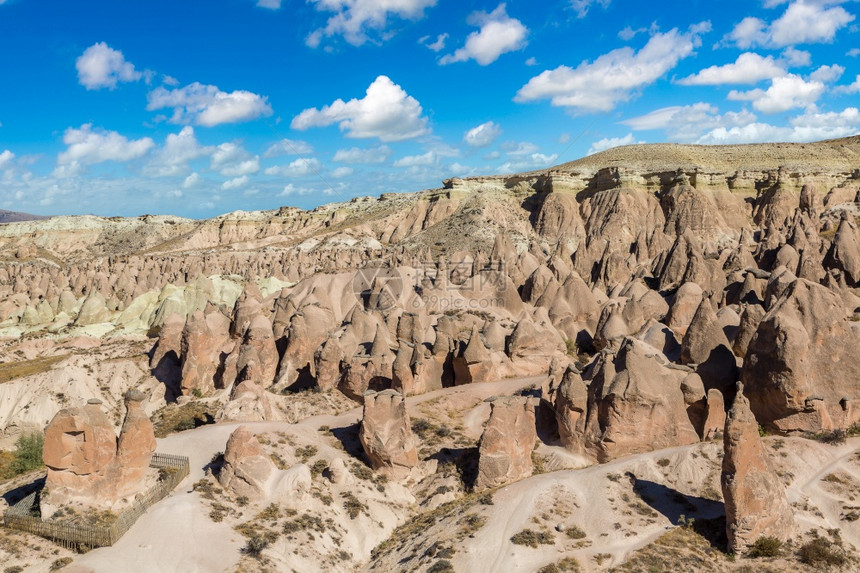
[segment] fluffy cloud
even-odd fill
[[[704,131],[716,129],[721,127],[728,128],[750,124],[756,120],[756,116],[749,111],[731,112],[721,115],[716,107],[711,104],[703,102],[699,102],[691,105],[681,106],[671,106],[655,110],[647,114],[620,122],[636,131],[661,129],[666,131],[671,139],[679,141],[696,141]]]
[[[860,74],[858,74],[852,84],[843,86],[839,86],[833,90],[837,93],[847,94],[851,94],[860,93]]]
[[[112,49],[104,42],[100,42],[88,47],[76,61],[76,67],[80,84],[90,90],[105,88],[114,89],[119,82],[132,82],[140,80],[144,74],[135,70],[134,65],[124,59],[122,52]]]
[[[152,139],[148,137],[135,140],[130,140],[117,132],[100,129],[93,129],[91,124],[84,124],[78,129],[70,128],[65,131],[62,142],[68,147],[58,155],[55,175],[64,176],[76,174],[85,166],[109,161],[124,162],[142,157],[155,145]]]
[[[331,173],[332,177],[337,178],[341,178],[350,176],[354,173],[354,169],[350,167],[342,166],[334,169]]]
[[[313,153],[313,147],[307,142],[299,140],[292,140],[285,138],[269,146],[262,155],[267,158],[285,155],[305,155]]]
[[[380,76],[367,88],[365,97],[361,99],[352,99],[347,102],[339,99],[321,109],[313,108],[305,109],[290,122],[293,129],[304,130],[314,127],[323,127],[337,123],[341,131],[346,132],[346,136],[352,138],[377,138],[383,141],[397,141],[414,138],[429,133],[426,117],[422,117],[422,108],[418,101],[409,95],[398,85],[394,83],[386,76]]]
[[[489,121],[473,128],[464,133],[463,140],[467,145],[480,148],[489,146],[501,135],[502,131],[498,125],[491,121]]]
[[[790,120],[790,127],[783,127],[757,122],[731,128],[718,128],[707,133],[697,141],[702,144],[730,144],[783,141],[796,142],[806,142],[855,135],[860,127],[860,110],[851,106],[840,112],[806,113]]]
[[[224,182],[221,186],[222,190],[230,190],[240,188],[248,184],[249,182],[249,177],[246,175],[242,175],[244,176],[237,177]]]
[[[316,30],[307,37],[306,44],[311,47],[318,47],[324,37],[342,36],[349,43],[356,46],[362,45],[369,39],[368,32],[384,32],[388,25],[389,16],[405,19],[416,20],[423,18],[424,10],[435,5],[437,0],[309,0],[318,11],[335,13],[328,20],[325,27]]]
[[[0,170],[11,164],[11,162],[16,155],[7,149],[0,153]]]
[[[741,101],[751,101],[754,108],[764,113],[772,114],[784,112],[794,108],[806,108],[813,105],[825,91],[825,84],[817,80],[804,80],[801,76],[790,74],[784,77],[774,78],[768,90],[756,89],[743,92],[732,90],[728,95],[728,100]]]
[[[246,150],[239,145],[234,143],[222,143],[212,152],[210,168],[219,172],[223,175],[229,177],[234,177],[256,173],[260,170],[259,157],[249,154]]]
[[[256,5],[259,7],[272,10],[279,10],[281,7],[281,0],[257,0]]]
[[[183,182],[182,187],[188,189],[195,187],[201,183],[202,179],[200,175],[196,172],[194,172],[186,177]]]
[[[481,27],[478,31],[470,33],[463,47],[458,49],[452,54],[446,55],[439,60],[441,65],[473,59],[484,67],[497,60],[502,54],[524,48],[527,43],[528,30],[519,20],[511,18],[507,15],[504,2],[490,13],[482,12],[476,12],[469,16],[468,24]]]
[[[591,155],[595,153],[616,147],[627,145],[631,145],[645,142],[638,141],[632,133],[630,133],[623,137],[605,138],[593,143],[586,154]]]
[[[740,55],[734,63],[718,66],[713,66],[706,68],[695,74],[677,81],[677,83],[688,86],[697,85],[748,84],[753,84],[759,81],[785,75],[785,69],[775,61],[772,56],[763,57],[755,53],[748,52]]]
[[[611,0],[571,0],[571,6],[576,11],[578,18],[584,18],[587,14],[591,6],[597,3],[605,9],[609,6]]]
[[[610,111],[620,102],[629,100],[637,90],[654,82],[674,67],[683,58],[689,56],[700,43],[698,33],[708,29],[707,23],[696,26],[687,33],[681,33],[676,29],[664,33],[655,33],[638,53],[629,47],[619,48],[599,57],[593,62],[584,61],[576,68],[561,66],[553,70],[548,70],[533,78],[518,91],[514,101],[524,102],[550,98],[552,105],[567,107],[577,112],[589,112]]]
[[[338,150],[333,157],[333,161],[338,162],[352,164],[367,164],[384,163],[390,158],[393,152],[386,144],[372,148],[359,148],[355,147],[347,149]]]
[[[214,151],[213,147],[200,145],[195,136],[193,127],[187,125],[177,134],[168,134],[164,146],[156,152],[144,171],[147,175],[162,176],[171,176],[185,173],[188,168],[188,162],[208,155]]]
[[[227,93],[212,85],[206,85],[195,82],[187,86],[177,89],[170,89],[160,86],[148,94],[147,110],[151,111],[173,107],[172,123],[192,123],[203,126],[210,127],[226,123],[235,123],[249,121],[262,116],[272,115],[272,110],[267,102],[267,98],[248,91],[238,90]]]
[[[835,2],[825,2],[809,0],[796,0],[790,4],[782,16],[769,25],[763,20],[753,17],[744,18],[723,40],[734,44],[743,49],[756,45],[771,47],[780,47],[804,44],[832,42],[837,32],[856,19],[841,6],[827,6]]]
[[[264,173],[267,175],[278,175],[288,177],[299,177],[306,176],[317,173],[322,169],[322,164],[318,159],[314,158],[305,159],[299,158],[286,165],[267,168]]]

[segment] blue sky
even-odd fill
[[[599,0],[495,1],[465,0],[332,0],[116,1],[0,0],[0,208],[43,214],[87,214],[110,215],[171,214],[200,218],[236,210],[272,209],[285,204],[307,208],[352,197],[439,187],[443,178],[541,169],[619,144],[639,142],[732,143],[817,140],[860,133],[860,4],[855,0],[667,1]]]

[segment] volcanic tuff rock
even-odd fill
[[[359,437],[363,448],[370,461],[373,468],[395,479],[401,479],[409,475],[411,469],[418,464],[418,457],[412,433],[410,421],[402,395],[392,389],[379,392],[371,392],[364,395],[364,406]]]
[[[757,421],[750,409],[750,405],[741,388],[737,393],[735,400],[726,420],[724,435],[724,452],[721,484],[726,510],[726,531],[729,542],[729,549],[734,552],[741,552],[745,550],[762,536],[772,536],[784,541],[790,538],[798,531],[782,483],[773,468],[760,439]]]
[[[531,475],[533,468],[531,454],[537,439],[535,427],[535,404],[533,399],[526,397],[498,397],[490,400],[491,412],[479,444],[478,474],[475,485],[476,489],[492,488],[525,478]]]
[[[246,496],[252,499],[260,499],[266,496],[266,483],[276,470],[274,463],[265,453],[249,427],[242,425],[235,429],[228,439],[226,446],[223,465],[218,474],[218,480],[221,485],[238,496]]]

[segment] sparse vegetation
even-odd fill
[[[579,527],[575,525],[565,528],[565,532],[568,538],[575,539],[583,539],[588,536],[585,531]]]
[[[342,492],[340,496],[344,499],[343,506],[346,509],[348,514],[351,519],[356,519],[361,512],[367,513],[368,507],[363,503],[351,492]]]
[[[510,538],[511,542],[517,545],[525,545],[536,549],[540,544],[551,545],[555,543],[555,540],[551,533],[544,531],[536,531],[529,529],[525,529],[515,534]]]
[[[50,567],[50,571],[56,571],[62,569],[74,560],[70,557],[66,557],[55,560]]]
[[[41,433],[32,433],[20,436],[16,442],[16,447],[14,451],[10,452],[3,452],[0,456],[0,480],[8,479],[37,469],[43,466],[42,457],[42,451],[44,438]]]
[[[451,562],[444,559],[442,559],[435,562],[431,567],[427,569],[427,573],[453,573],[455,570]]]
[[[153,414],[152,419],[156,437],[161,438],[173,433],[191,429],[214,422],[215,406],[201,402],[193,401],[183,405],[169,404]]]
[[[815,566],[826,565],[842,565],[847,561],[844,555],[834,543],[822,537],[816,537],[801,546],[798,551],[798,557],[802,563]]]
[[[756,540],[749,550],[748,555],[753,558],[770,558],[779,556],[783,545],[781,540],[771,536],[763,536]]]
[[[260,558],[264,549],[269,545],[269,541],[265,537],[259,536],[254,536],[248,540],[245,546],[242,550],[243,553],[258,559]]]
[[[17,378],[34,375],[49,371],[57,364],[67,358],[70,354],[63,354],[63,355],[40,357],[28,360],[22,360],[6,363],[0,363],[0,384],[8,382]]]
[[[538,570],[538,573],[577,573],[582,570],[579,563],[575,558],[569,557],[545,566]]]

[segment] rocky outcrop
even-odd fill
[[[855,359],[860,335],[855,323],[848,321],[841,297],[828,288],[802,279],[795,279],[774,302],[760,323],[747,348],[742,374],[746,396],[758,421],[766,427],[780,432],[801,431],[818,431],[848,427],[860,418],[860,411],[852,406],[860,397],[856,380],[860,379],[860,363]]]
[[[244,496],[255,500],[264,499],[267,495],[267,482],[276,470],[274,463],[264,452],[259,442],[248,426],[242,425],[235,429],[228,439],[224,455],[224,462],[218,474],[217,479],[222,486],[237,496]]]
[[[479,449],[478,473],[475,485],[477,490],[496,487],[528,477],[532,474],[533,468],[531,455],[537,439],[535,421],[535,405],[532,400],[526,397],[501,397],[490,400],[491,412],[480,440]]]
[[[394,479],[404,479],[418,463],[418,457],[412,433],[410,421],[403,396],[394,390],[385,390],[380,392],[370,392],[364,395],[364,405],[359,438],[365,453],[374,469]]]
[[[72,504],[107,509],[143,491],[145,478],[156,444],[152,425],[142,408],[143,394],[130,390],[126,396],[127,412],[118,441],[112,425],[102,410],[101,401],[93,398],[82,408],[68,408],[57,413],[46,428],[43,452],[43,461],[47,467],[46,488],[48,494],[42,497],[43,515],[49,515],[62,505]]]
[[[669,369],[656,350],[632,338],[627,338],[621,344],[617,354],[604,352],[598,361],[589,388],[588,409],[584,448],[601,463],[624,455],[695,443],[700,439],[688,416],[681,384],[687,375],[685,371]]]
[[[743,552],[762,536],[770,536],[786,541],[796,534],[797,528],[781,482],[773,468],[761,442],[757,423],[741,386],[726,420],[724,435],[724,453],[721,480],[721,485],[726,511],[726,528],[729,550],[738,553]]]

